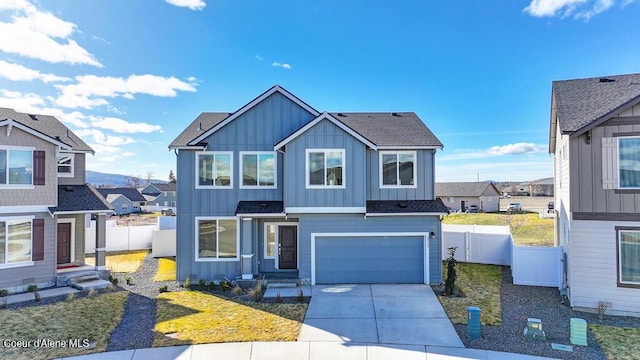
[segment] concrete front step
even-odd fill
[[[269,281],[267,284],[266,288],[268,289],[275,288],[294,288],[298,287],[298,283],[297,282],[293,282],[287,281],[288,282],[278,281]]]
[[[77,283],[86,282],[94,280],[99,280],[100,278],[99,274],[95,273],[97,274],[91,274],[79,276],[75,276],[69,280],[73,283]]]
[[[289,288],[268,288],[264,293],[263,297],[268,299],[271,298],[276,298],[279,294],[281,298],[294,298],[299,296],[299,292],[302,291],[303,296],[307,297],[311,296],[311,286],[299,286],[301,287]]]
[[[85,269],[75,271],[59,272],[56,277],[56,287],[66,286],[70,285],[70,282],[75,278],[79,278],[87,276],[96,276],[101,279],[101,275],[106,276],[106,271],[89,270]]]
[[[93,289],[97,290],[98,289],[102,289],[107,288],[112,284],[109,281],[101,279],[95,279],[93,280],[85,281],[81,282],[77,282],[71,281],[70,285],[74,288],[85,291],[88,290]]]

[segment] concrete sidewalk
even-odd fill
[[[38,290],[40,295],[41,299],[63,295],[66,295],[70,293],[77,293],[81,291],[71,287],[61,287],[53,288],[42,290]],[[6,296],[7,304],[12,304],[20,302],[30,301],[34,301],[34,293],[30,292],[25,293],[17,294]]]
[[[184,360],[224,359],[243,360],[380,360],[390,359],[413,360],[444,360],[467,359],[498,360],[522,360],[549,359],[534,356],[464,348],[387,344],[364,344],[328,342],[302,342],[255,342],[207,344],[119,351],[115,352],[107,352],[68,358],[63,359],[84,360],[171,360],[175,359]]]

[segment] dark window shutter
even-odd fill
[[[33,230],[32,237],[33,241],[32,256],[32,261],[39,261],[44,260],[44,219],[34,219],[32,224]]]
[[[33,185],[45,185],[45,151],[39,151],[37,150],[33,152]]]

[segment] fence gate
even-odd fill
[[[524,285],[558,287],[562,286],[562,276],[563,266],[562,262],[563,254],[563,250],[562,246],[556,247],[528,246],[514,246],[512,248],[512,263],[511,267],[513,279],[513,283],[517,285]]]

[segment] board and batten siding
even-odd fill
[[[333,214],[329,215],[313,214],[299,214],[299,278],[311,280],[311,233],[371,233],[378,232],[382,233],[401,232],[435,232],[437,238],[428,240],[429,254],[429,282],[433,284],[442,282],[441,235],[441,225],[439,216],[410,216],[366,217],[360,214]]]
[[[366,207],[366,202],[365,196],[366,192],[365,167],[366,149],[364,144],[326,119],[321,121],[301,135],[286,145],[285,173],[287,184],[285,200],[285,207]],[[343,180],[344,188],[306,189],[306,149],[345,149],[345,162],[343,172]]]
[[[58,177],[58,185],[84,185],[86,182],[86,154],[82,153],[75,153],[73,162],[74,162],[74,177]]]
[[[431,200],[435,199],[434,192],[435,177],[434,172],[434,158],[436,150],[417,150],[416,169],[417,176],[415,188],[380,188],[380,153],[371,149],[367,149],[366,155],[367,159],[367,200]],[[384,151],[394,152],[392,150],[385,150]],[[407,150],[397,150],[401,152]]]
[[[240,274],[240,262],[195,262],[195,216],[234,216],[238,202],[245,200],[283,200],[283,153],[277,153],[277,189],[240,189],[241,174],[240,167],[240,151],[273,151],[273,145],[312,120],[314,116],[281,94],[274,93],[203,141],[207,144],[206,151],[233,151],[233,185],[231,189],[196,189],[196,150],[178,150],[177,161],[177,199],[178,205],[177,236],[177,275],[179,281],[183,281],[189,274],[207,279],[216,279],[221,274]]]
[[[599,301],[611,301],[610,313],[619,313],[632,312],[640,315],[640,289],[617,287],[616,226],[640,227],[640,223],[636,222],[579,221],[574,219],[569,245],[572,255],[569,260],[569,276],[570,302],[573,307],[597,308]]]

